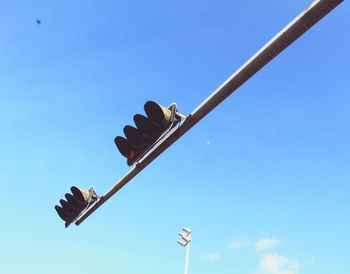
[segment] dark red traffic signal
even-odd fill
[[[65,196],[66,200],[62,199],[60,201],[60,205],[56,205],[55,208],[58,214],[63,221],[65,221],[65,227],[67,227],[86,209],[95,201],[97,200],[97,196],[94,190],[91,188],[88,190],[81,189],[72,185],[71,189],[71,193],[66,193]]]
[[[147,116],[137,114],[134,116],[134,120],[136,127],[128,125],[124,127],[124,133],[125,137],[117,136],[114,141],[118,149],[123,156],[127,158],[127,163],[129,166],[133,164],[141,158],[162,136],[166,134],[169,130],[179,118],[176,114],[176,108],[174,104],[169,108],[164,107],[152,101],[149,101],[143,106]]]

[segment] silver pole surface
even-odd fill
[[[251,77],[280,53],[330,12],[344,0],[316,0],[307,8],[302,12],[266,44],[219,87],[204,101],[184,120],[182,124],[169,135],[144,158],[130,170],[108,191],[75,222],[76,226],[81,223],[98,208],[118,191],[170,146],[189,130],[211,111],[235,91]]]
[[[189,257],[190,251],[190,245],[191,243],[189,242],[186,247],[186,252],[185,265],[184,274],[188,274]]]

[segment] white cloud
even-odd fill
[[[213,252],[215,253],[206,253],[202,254],[201,258],[206,261],[213,262],[217,261],[217,260],[221,259],[221,254],[219,253]]]
[[[286,257],[282,255],[278,254],[268,254],[264,256],[263,256],[260,262],[259,270],[258,270],[257,274],[298,274],[297,270],[299,269],[299,263],[296,261],[291,261]]]
[[[248,241],[243,239],[239,239],[239,240],[232,241],[229,245],[229,249],[236,249],[247,248],[251,246],[251,243]]]
[[[278,246],[282,243],[278,238],[274,237],[263,237],[254,243],[245,237],[243,236],[229,243],[229,249],[233,250],[245,248],[251,251],[255,250],[258,252],[254,252],[250,253],[258,257],[260,261],[257,269],[255,274],[299,274],[300,265],[298,261],[287,258],[287,257],[277,253],[273,253],[269,252],[269,250]]]
[[[260,251],[272,248],[278,246],[280,244],[280,240],[279,240],[275,238],[269,238],[266,237],[262,238],[258,241],[255,243],[255,247],[257,251]]]
[[[210,145],[210,141],[208,139],[206,142],[207,145]]]

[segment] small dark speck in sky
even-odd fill
[[[39,26],[41,24],[41,20],[40,19],[36,19],[36,22]]]

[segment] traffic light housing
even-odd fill
[[[127,164],[130,166],[140,159],[144,155],[146,154],[149,149],[153,147],[161,137],[165,135],[179,119],[178,115],[176,113],[176,105],[174,104],[167,108],[160,105],[152,101],[149,101],[145,103],[144,107],[147,117],[137,113],[134,117],[134,120],[136,127],[128,125],[124,127],[124,133],[125,137],[117,136],[114,141],[120,153],[127,158]]]
[[[67,227],[78,218],[83,211],[88,208],[91,204],[97,200],[97,196],[93,188],[86,190],[79,188],[75,186],[71,186],[71,193],[66,193],[65,196],[66,200],[62,199],[59,201],[60,205],[55,205],[55,209],[62,220],[65,221],[65,227]]]

